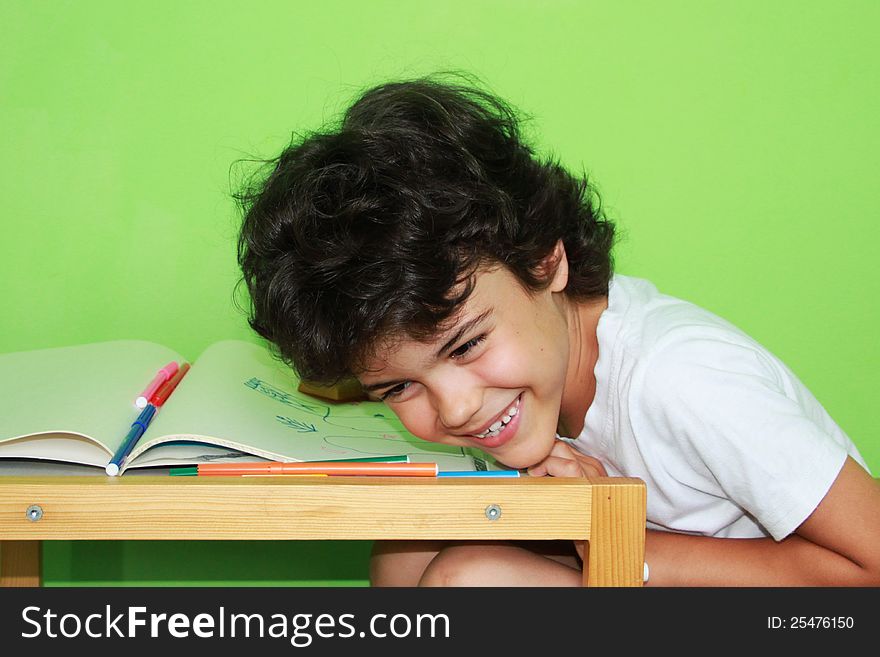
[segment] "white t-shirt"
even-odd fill
[[[617,274],[612,278],[608,302],[597,327],[599,354],[595,369],[597,385],[595,398],[586,415],[584,430],[570,444],[604,462],[609,475],[635,476],[646,481],[648,528],[711,536],[749,538],[769,535],[779,541],[794,531],[819,504],[840,471],[847,454],[866,467],[856,447],[796,376],[777,358],[733,325],[697,306],[660,293],[650,282]]]

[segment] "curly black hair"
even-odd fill
[[[238,243],[238,261],[252,302],[249,322],[305,380],[330,384],[357,374],[380,340],[391,337],[429,338],[442,328],[472,291],[474,273],[481,265],[504,265],[528,291],[542,290],[551,280],[540,265],[561,238],[569,263],[568,298],[584,300],[606,295],[612,271],[613,224],[603,216],[597,194],[585,177],[577,178],[553,160],[540,161],[521,138],[518,117],[507,103],[470,82],[441,80],[431,77],[383,84],[367,90],[348,108],[338,126],[298,138],[270,163],[270,172],[236,194],[244,216]]]

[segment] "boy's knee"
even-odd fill
[[[416,587],[427,565],[445,545],[442,541],[400,541],[376,541],[373,545],[370,561],[369,576],[371,586],[378,587]]]
[[[486,566],[486,562],[489,557],[484,546],[455,545],[444,548],[430,561],[419,581],[419,587],[458,587],[473,586],[478,581]]]

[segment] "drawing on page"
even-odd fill
[[[323,444],[322,448],[328,452],[341,454],[356,453],[371,456],[387,455],[390,450],[400,454],[433,452],[454,457],[463,457],[467,454],[463,448],[437,444],[419,440],[407,432],[394,413],[378,410],[371,415],[364,415],[360,404],[328,405],[299,394],[286,392],[254,376],[244,382],[245,386],[273,400],[308,415],[312,418],[291,417],[292,413],[275,415],[275,420],[304,436],[318,434]]]

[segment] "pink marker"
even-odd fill
[[[162,384],[176,374],[179,368],[178,362],[172,362],[160,369],[154,378],[142,393],[135,399],[135,406],[142,409],[146,407],[149,400]]]

